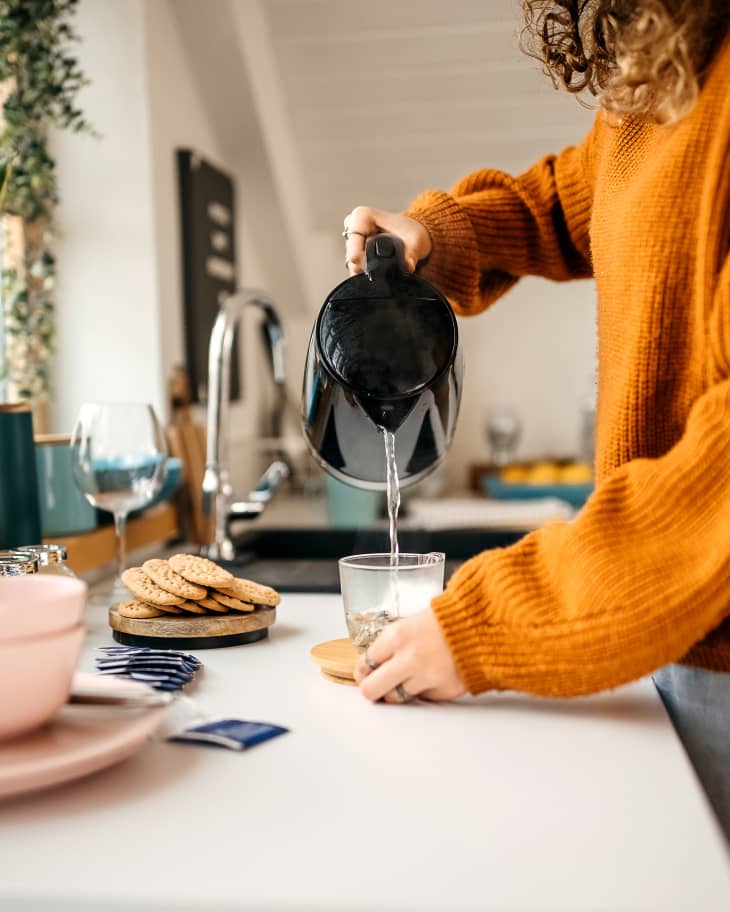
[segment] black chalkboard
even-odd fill
[[[192,401],[205,402],[207,398],[208,370],[208,348],[211,331],[220,306],[220,299],[237,288],[237,274],[235,238],[235,208],[234,185],[232,178],[189,149],[177,149],[180,201],[184,316],[186,363]],[[238,399],[241,395],[238,356],[238,333],[232,346],[231,369],[231,399]]]

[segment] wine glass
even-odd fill
[[[116,577],[112,591],[112,598],[121,599],[127,594],[121,579],[125,560],[125,526],[129,512],[147,506],[159,492],[165,479],[167,450],[163,431],[152,407],[144,403],[87,403],[82,406],[71,440],[73,475],[80,490],[92,506],[113,513],[116,536]]]

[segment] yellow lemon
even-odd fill
[[[588,483],[593,480],[593,473],[589,465],[582,463],[571,463],[561,467],[559,471],[559,479],[561,483],[572,484],[579,484]]]
[[[525,479],[527,470],[524,466],[518,465],[511,465],[500,470],[500,480],[504,483],[522,483]]]
[[[555,463],[545,460],[535,462],[528,472],[525,481],[531,484],[549,485],[558,482],[559,478],[559,468]]]

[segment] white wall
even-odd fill
[[[466,483],[469,464],[488,461],[489,451],[486,435],[487,416],[490,408],[506,405],[516,408],[522,418],[523,432],[518,448],[518,457],[525,458],[555,455],[575,456],[579,450],[582,405],[592,397],[596,359],[595,292],[591,281],[554,283],[535,278],[523,280],[486,312],[477,317],[459,320],[465,359],[465,382],[461,413],[454,442],[445,464],[445,471],[452,484]]]
[[[245,119],[244,85],[229,73],[216,74],[211,85],[203,80],[212,75],[220,47],[185,33],[180,0],[148,0],[143,6],[149,103],[158,298],[161,325],[160,350],[162,376],[169,377],[174,366],[184,362],[184,353],[178,191],[175,151],[177,147],[191,147],[232,176],[236,187],[238,286],[263,289],[273,296],[288,340],[289,389],[292,406],[287,415],[285,433],[299,434],[296,412],[303,366],[302,317],[303,302],[286,275],[286,250],[280,245],[274,204],[268,200],[262,162],[255,161],[255,125]],[[243,314],[241,340],[242,400],[232,406],[228,430],[233,485],[241,493],[252,486],[268,461],[269,454],[258,445],[257,438],[269,435],[268,416],[273,394],[270,371],[258,329],[260,314],[253,310]],[[222,87],[234,94],[228,106],[212,103],[211,92],[219,100]],[[199,422],[205,422],[204,408],[197,409]],[[231,130],[232,123],[240,123],[237,130]]]
[[[80,4],[76,22],[82,41],[75,51],[92,83],[80,93],[79,103],[100,135],[99,139],[65,133],[53,137],[61,200],[56,220],[59,228],[57,313],[58,347],[53,380],[55,392],[51,417],[54,430],[69,432],[83,400],[146,400],[161,408],[165,400],[159,358],[160,341],[155,268],[148,109],[143,37],[143,10],[141,0],[99,0]]]
[[[297,239],[306,252],[308,295],[298,283],[276,192],[233,32],[232,6],[228,3],[202,4],[195,0],[81,0],[76,21],[82,40],[76,52],[92,84],[81,93],[80,103],[102,136],[98,139],[64,134],[53,138],[61,191],[58,296],[59,353],[56,361],[53,430],[69,431],[80,404],[87,399],[147,399],[165,414],[167,377],[183,355],[179,220],[174,150],[178,146],[192,147],[233,174],[239,193],[238,251],[241,283],[271,290],[280,305],[289,342],[289,434],[298,436],[297,412],[306,342],[319,301],[345,276],[340,221],[328,231],[305,232]],[[595,298],[591,282],[558,284],[526,279],[486,314],[461,324],[467,372],[461,418],[444,473],[451,485],[464,485],[469,464],[489,458],[484,428],[489,407],[511,403],[521,411],[525,428],[520,455],[575,452],[578,442],[580,401],[588,394],[595,361]],[[234,410],[230,431],[237,442],[237,485],[249,485],[263,462],[254,440],[262,428],[269,395],[268,373],[251,313],[244,328],[244,383],[247,399]],[[518,141],[504,141],[501,160],[482,163],[518,172],[537,156]],[[353,176],[352,203],[362,201]]]
[[[59,351],[56,361],[52,423],[58,432],[70,429],[81,402],[91,399],[138,399],[152,401],[161,416],[168,418],[166,385],[174,366],[184,361],[179,210],[175,148],[190,147],[231,174],[239,191],[237,234],[240,285],[270,288],[269,277],[261,266],[240,190],[247,177],[245,159],[224,147],[225,125],[216,121],[201,95],[171,0],[85,0],[80,4],[76,24],[81,40],[76,53],[92,84],[81,93],[80,104],[101,135],[100,139],[64,134],[53,137],[62,201],[59,211],[59,279],[58,299]],[[230,419],[235,483],[242,487],[253,483],[264,458],[251,443],[260,432],[269,395],[268,370],[256,326],[257,314],[245,315],[242,348],[244,400],[233,407]],[[197,418],[206,420],[202,407]]]
[[[322,295],[343,277],[342,217],[358,203],[396,211],[406,208],[416,194],[430,186],[446,190],[469,171],[483,167],[499,168],[517,176],[545,154],[582,140],[595,115],[567,93],[555,91],[537,63],[519,51],[520,5],[516,0],[397,0],[370,0],[367,17],[356,0],[230,0],[241,12],[255,6],[264,11],[268,27],[255,36],[260,44],[267,42],[284,91],[269,91],[269,108],[283,95],[297,168],[304,182],[311,226],[322,242],[325,232],[331,243],[326,256],[308,260]],[[522,415],[525,432],[520,451],[524,457],[575,452],[578,444],[579,403],[590,391],[595,355],[595,293],[590,281],[556,285],[534,280],[522,282],[487,314],[461,323],[467,365],[462,410],[454,445],[445,462],[445,473],[453,484],[464,484],[469,464],[489,458],[484,429],[488,408],[501,404],[514,404]],[[251,31],[257,17],[244,17],[240,16]],[[312,246],[312,231],[308,231],[307,254]]]
[[[169,377],[174,367],[185,361],[182,295],[181,241],[177,172],[175,150],[180,147],[192,148],[212,163],[228,172],[240,187],[240,162],[227,157],[216,135],[215,128],[203,104],[186,55],[170,0],[156,0],[144,4],[145,62],[147,75],[150,118],[150,133],[158,311],[161,326],[159,359],[163,377]],[[236,233],[240,285],[265,284],[265,279],[258,271],[254,253],[246,243],[248,228],[238,199]],[[259,345],[252,345],[255,314],[246,319],[244,342],[247,357],[242,359],[244,390],[255,393],[263,364]],[[256,395],[248,395],[246,403],[237,403],[231,411],[231,423],[235,439],[243,440],[256,436],[257,408],[245,406],[256,403]],[[200,421],[205,419],[201,408],[198,413]]]

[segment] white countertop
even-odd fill
[[[355,689],[324,682],[307,654],[314,643],[345,634],[338,596],[286,595],[269,640],[247,646],[198,652],[207,667],[192,696],[209,714],[275,722],[292,731],[244,753],[155,741],[118,766],[66,786],[0,804],[0,910],[43,909],[104,912],[123,910],[306,910],[375,909],[597,912],[601,910],[727,910],[730,906],[730,856],[690,766],[649,679],[606,695],[572,701],[544,701],[512,694],[490,695],[449,705],[372,706]],[[91,669],[93,646],[112,641],[101,616],[93,617],[82,668]]]

